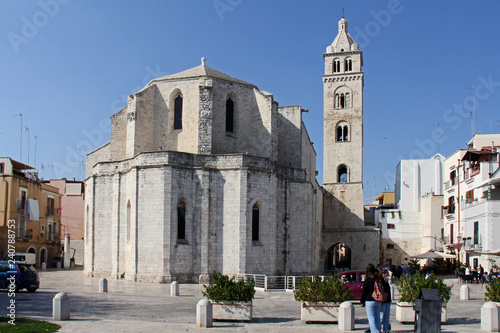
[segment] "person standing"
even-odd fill
[[[381,282],[374,265],[370,263],[367,267],[366,272],[366,276],[363,287],[363,291],[361,299],[361,303],[362,307],[365,307],[370,327],[368,332],[375,333],[381,333],[381,325],[380,314],[382,305],[382,301],[377,301],[373,298],[373,294],[375,290],[375,282]]]
[[[382,331],[385,333],[390,331],[390,325],[389,321],[390,317],[390,306],[392,301],[391,296],[391,288],[388,280],[391,276],[387,270],[382,270],[380,275],[382,284],[387,295],[386,300],[382,302],[381,311],[380,315],[382,324]]]

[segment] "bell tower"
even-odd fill
[[[358,227],[364,226],[363,207],[363,180],[362,176],[363,168],[363,93],[364,75],[362,71],[363,62],[362,53],[358,45],[348,33],[348,21],[343,17],[338,23],[338,33],[332,44],[328,46],[324,55],[325,71],[323,76],[324,92],[324,176],[323,183],[325,189],[332,196],[328,213],[337,221],[324,221],[335,228]]]

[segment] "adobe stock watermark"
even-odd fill
[[[214,0],[213,3],[214,8],[221,22],[224,21],[224,17],[225,13],[230,12],[231,12],[244,1],[242,0]]]
[[[66,154],[64,162],[56,161],[53,162],[55,178],[61,178],[69,174],[74,173],[74,169],[78,168],[84,158],[84,157],[77,152],[85,152],[84,155],[89,152],[99,147],[105,143],[104,139],[111,131],[111,123],[109,117],[101,119],[97,127],[89,130],[85,129],[81,132],[84,138],[77,143],[76,148],[69,145],[65,147]],[[166,73],[162,72],[158,63],[155,68],[148,66],[145,69],[147,73],[143,78],[142,82],[143,86],[135,86],[130,90],[130,94],[133,94],[142,89],[153,79],[167,75]],[[128,95],[122,94],[121,97],[112,101],[110,107],[110,115],[116,112],[118,108],[122,107],[127,104],[128,99]]]
[[[417,148],[412,151],[408,157],[404,158],[400,155],[398,160],[409,159],[423,159],[427,158],[433,154],[438,146],[446,142],[449,138],[444,129],[440,127],[435,127],[429,137],[422,140],[417,139],[413,140]],[[442,117],[442,121],[451,125],[451,128],[455,131],[459,129],[465,119],[469,119],[473,110],[473,96],[469,95],[463,98],[462,103],[456,103],[451,107],[444,111]],[[476,112],[481,102],[487,100],[500,86],[500,81],[497,82],[493,80],[493,75],[491,74],[486,77],[480,75],[477,79],[479,83],[475,87],[475,106]],[[386,170],[385,175],[386,181],[390,184],[395,183],[395,175]],[[408,172],[411,170],[402,170],[402,172]]]
[[[364,29],[360,29],[358,26],[354,26],[352,35],[353,39],[358,43],[361,49],[369,45],[372,39],[376,37],[381,33],[382,29],[388,26],[391,22],[394,15],[398,15],[402,12],[404,8],[402,5],[400,0],[388,0],[386,8],[379,11],[371,10],[370,15],[374,18],[365,24]]]
[[[59,12],[62,5],[68,4],[71,0],[41,0],[37,2],[40,9],[29,18],[25,16],[21,17],[22,25],[20,33],[10,32],[6,35],[9,41],[13,50],[16,54],[20,51],[19,47],[24,44],[28,44],[30,40],[36,37],[40,30],[49,23],[50,19],[55,17]]]
[[[8,262],[7,283],[7,289],[9,300],[9,304],[7,307],[7,317],[11,319],[7,323],[15,326],[16,310],[16,284],[15,277],[17,272],[15,259],[16,247],[16,240],[15,236],[16,232],[16,223],[14,219],[7,220],[8,240],[8,247],[7,252]]]

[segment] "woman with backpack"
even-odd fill
[[[368,264],[366,272],[366,277],[364,282],[363,291],[361,299],[361,305],[366,308],[366,311],[370,327],[368,332],[375,333],[381,333],[381,319],[380,315],[382,303],[387,297],[381,280],[377,273],[375,266],[372,264]]]
[[[381,311],[382,331],[385,333],[390,331],[391,327],[389,323],[390,315],[390,306],[392,301],[391,298],[391,293],[389,281],[390,275],[388,271],[385,269],[380,272],[381,281],[385,291],[387,295],[386,299],[382,303]]]

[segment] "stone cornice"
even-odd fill
[[[325,83],[336,82],[340,82],[353,81],[362,80],[364,76],[363,72],[356,72],[358,73],[346,74],[333,74],[323,75],[323,82]]]
[[[329,53],[325,53],[323,54],[323,58],[326,58],[328,56],[336,56],[347,55],[362,54],[362,51],[360,50],[356,50],[358,51],[347,51],[341,52]]]

